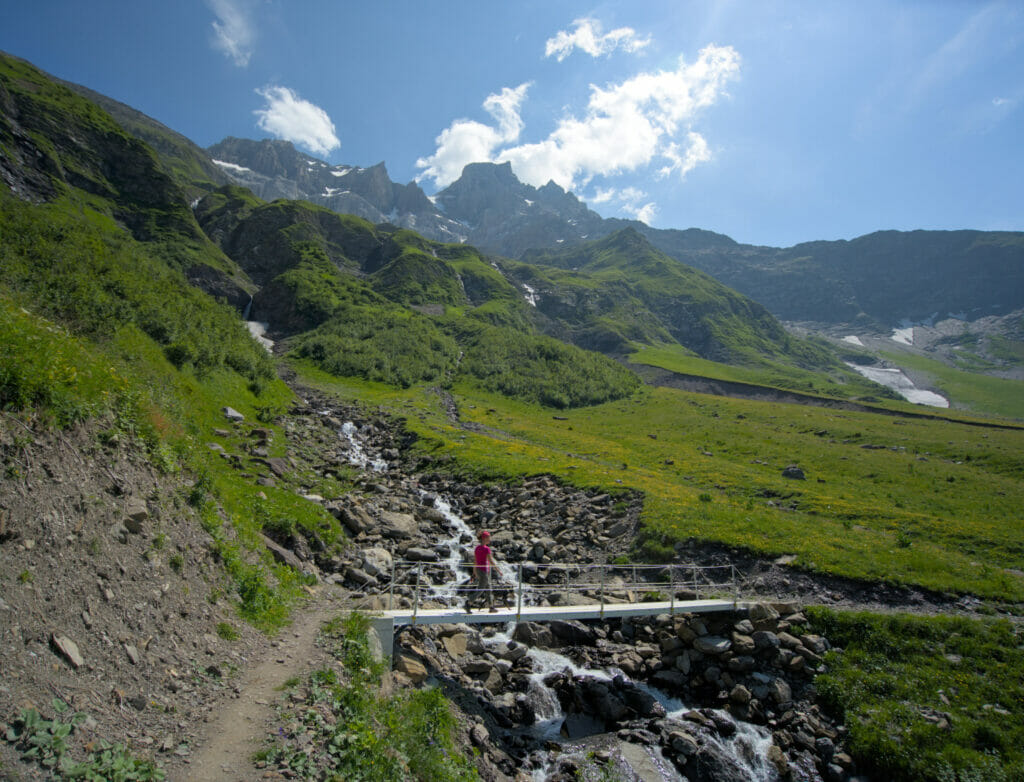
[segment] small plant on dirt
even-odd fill
[[[18,578],[19,583],[24,584],[28,584],[33,582],[34,576],[31,571],[26,569],[19,573]]]
[[[37,763],[59,779],[81,779],[90,782],[149,782],[166,779],[163,770],[151,761],[135,758],[122,744],[111,744],[103,740],[80,762],[71,757],[68,739],[78,725],[88,717],[83,713],[70,714],[67,722],[58,718],[69,711],[69,707],[61,699],[54,699],[51,704],[55,714],[52,720],[44,719],[35,708],[25,708],[10,724],[4,736],[5,740],[21,752],[22,760]]]
[[[179,553],[176,553],[169,558],[168,564],[175,572],[180,574],[183,568],[184,562],[183,556]]]
[[[232,624],[225,622],[221,622],[217,624],[216,629],[217,635],[221,638],[228,641],[233,641],[239,639],[239,634]]]

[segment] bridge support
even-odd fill
[[[395,619],[393,615],[383,615],[369,616],[370,624],[368,636],[371,652],[375,660],[385,660],[390,667],[393,654]]]

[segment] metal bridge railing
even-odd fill
[[[606,604],[630,602],[668,602],[673,613],[677,601],[727,596],[738,601],[740,584],[734,565],[658,564],[631,563],[625,564],[602,563],[594,564],[525,562],[521,563],[501,563],[498,574],[492,574],[492,597],[514,598],[518,616],[524,605],[537,605],[546,600],[552,604],[569,603],[575,593],[600,604],[602,617]],[[459,606],[486,591],[476,586],[472,578],[472,565],[466,564],[454,571],[449,563],[431,563],[397,560],[392,564],[388,598],[388,610],[396,609],[396,597],[406,599],[415,616],[426,601],[445,607]]]

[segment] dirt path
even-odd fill
[[[325,664],[331,659],[316,643],[319,628],[325,622],[336,617],[347,608],[346,591],[332,585],[320,585],[311,601],[294,612],[294,622],[275,639],[268,641],[259,659],[252,662],[236,684],[234,696],[222,701],[209,716],[189,758],[167,770],[169,780],[188,780],[192,782],[249,782],[263,777],[263,772],[255,767],[251,758],[261,745],[275,712],[274,706],[284,682]]]

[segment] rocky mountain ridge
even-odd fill
[[[921,322],[956,314],[969,321],[991,315],[1004,315],[1024,306],[1024,233],[983,231],[881,231],[850,240],[805,242],[786,249],[739,244],[727,236],[695,228],[685,230],[652,228],[642,222],[600,217],[575,196],[551,182],[539,189],[518,181],[509,164],[473,163],[465,167],[462,176],[435,196],[407,201],[393,219],[439,241],[465,241],[489,253],[519,259],[532,250],[558,249],[603,237],[625,227],[633,227],[667,255],[701,270],[763,304],[779,319],[835,324],[861,322],[883,329],[906,321]],[[221,146],[212,147],[226,162],[253,168],[262,177],[282,175],[264,165],[257,150],[275,145],[283,149],[287,142],[249,142],[244,156]],[[380,215],[388,214],[395,201],[387,198],[380,200],[371,187],[360,187],[358,193]],[[316,202],[335,208],[330,189],[317,193],[299,187]],[[249,174],[225,167],[225,173],[244,185]],[[327,165],[304,155],[307,172]],[[281,193],[289,192],[286,176],[280,183]]]
[[[278,198],[308,200],[343,214],[353,214],[377,224],[388,223],[413,230],[437,241],[464,242],[468,237],[465,226],[439,212],[416,183],[402,185],[392,182],[383,161],[370,167],[331,165],[296,150],[290,142],[277,140],[255,141],[230,137],[206,149],[214,164],[232,181],[251,190],[259,198],[270,202]]]

